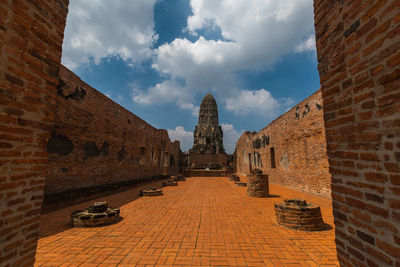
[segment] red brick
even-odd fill
[[[392,68],[393,68],[399,65],[400,63],[400,52],[396,54],[391,57],[387,60],[387,64]]]
[[[389,172],[399,173],[400,172],[399,165],[400,164],[390,163],[384,163],[385,169]]]
[[[400,187],[390,187],[390,190],[395,194],[398,196],[400,196]]]
[[[393,93],[395,94],[391,94],[378,98],[378,100],[377,105],[381,107],[396,104],[399,100],[400,102],[400,93]]]
[[[381,240],[377,239],[376,242],[377,247],[381,249],[390,255],[394,257],[398,258],[400,254],[400,246],[393,245]]]
[[[358,135],[359,139],[363,141],[380,141],[382,137],[382,135],[378,133],[366,132],[368,133],[363,133]]]
[[[391,174],[390,176],[390,180],[393,185],[400,185],[400,175],[395,174]]]
[[[377,182],[382,183],[386,182],[388,180],[388,176],[386,174],[377,172],[368,172],[364,174],[367,181]]]
[[[361,260],[364,260],[364,257],[362,253],[361,253],[357,250],[348,245],[347,248],[348,252],[354,256]]]
[[[378,21],[374,18],[372,18],[357,31],[356,36],[358,38],[362,37],[362,36],[376,26],[377,22]]]
[[[14,199],[7,202],[7,206],[12,206],[18,204],[24,203],[26,200],[25,198],[16,198],[18,199]]]
[[[376,154],[372,153],[367,152],[363,153],[360,153],[360,159],[368,161],[380,161],[379,157]]]
[[[341,186],[337,185],[333,185],[335,186],[332,186],[332,190],[334,190],[336,192],[341,193],[346,195],[350,195],[358,198],[362,198],[363,194],[362,192],[357,190],[346,187]]]
[[[389,265],[392,265],[393,263],[393,262],[390,258],[382,252],[370,246],[366,245],[366,251],[371,255],[377,259],[384,262]]]
[[[367,43],[373,40],[379,35],[383,32],[387,31],[391,23],[391,20],[388,20],[379,26],[374,29],[365,39]]]

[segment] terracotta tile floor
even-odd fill
[[[334,240],[334,229],[318,232],[305,232],[292,230],[277,225],[272,204],[285,198],[302,198],[312,203],[320,204],[324,221],[333,227],[331,200],[275,185],[270,185],[270,193],[277,196],[270,198],[251,198],[246,195],[246,188],[236,186],[226,178],[201,178],[189,178],[175,187],[165,187],[163,196],[137,198],[138,189],[133,189],[102,198],[107,200],[112,205],[121,205],[121,213],[123,220],[115,224],[103,227],[91,228],[69,228],[68,223],[71,211],[87,207],[91,202],[84,203],[46,214],[41,217],[41,236],[38,244],[35,266],[169,266],[175,265],[188,266],[321,266],[338,265]]]

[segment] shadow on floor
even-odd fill
[[[151,185],[158,182],[158,181],[162,182],[170,178],[165,176],[163,177],[156,177],[149,180],[135,180],[124,182],[106,185],[102,185],[94,187],[67,191],[48,196],[45,196],[41,212],[41,214],[45,214],[60,209],[99,198],[118,193],[123,192],[128,190],[146,185]]]
[[[324,229],[320,231],[328,231],[333,229],[333,228],[330,224],[324,223]]]
[[[109,191],[82,196],[78,198],[70,199],[63,202],[51,204],[45,204],[42,208],[42,212],[40,220],[40,238],[42,238],[56,234],[67,230],[71,228],[70,217],[71,213],[77,210],[87,208],[95,201],[107,201],[111,207],[120,207],[126,204],[134,201],[141,197],[140,195],[140,191],[151,186],[153,187],[162,188],[162,183],[168,180],[168,178],[165,179],[137,184],[133,186],[124,187]]]

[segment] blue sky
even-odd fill
[[[227,151],[233,152],[236,140],[244,130],[258,131],[279,115],[317,90],[319,86],[314,36],[312,0],[219,0],[112,0],[71,0],[64,41],[62,62],[86,82],[155,127],[167,129],[171,139],[180,139],[182,150],[188,150],[193,144],[193,130],[197,122],[198,108],[203,96],[209,92],[215,96],[219,109],[219,119],[224,131],[224,144]]]

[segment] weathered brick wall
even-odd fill
[[[227,177],[229,174],[230,173],[226,170],[213,170],[195,169],[186,169],[184,172],[184,176],[187,177]]]
[[[331,177],[329,173],[328,160],[326,149],[321,93],[319,89],[318,91],[269,124],[267,127],[256,133],[245,132],[240,138],[236,145],[236,171],[240,176],[244,176],[250,173],[251,169],[260,169],[264,173],[269,175],[269,182],[303,191],[318,194],[323,196],[330,197],[330,189]],[[275,154],[275,167],[272,163],[271,154]],[[270,152],[273,148],[274,152]]]
[[[188,156],[188,166],[190,167],[194,167],[217,166],[221,166],[222,168],[226,168],[228,163],[228,156],[227,154],[223,154],[209,155],[203,154],[189,153]]]
[[[0,4],[0,266],[23,266],[33,264],[39,231],[39,219],[46,173],[47,154],[45,149],[50,127],[54,118],[56,97],[55,93],[58,80],[61,55],[61,48],[67,12],[68,0],[44,1],[2,0]]]
[[[342,1],[316,0],[314,4],[317,45],[320,77],[324,102],[325,121],[328,153],[332,178],[332,193],[336,232],[336,241],[338,257],[343,266],[400,266],[400,121],[400,0],[381,1]]]
[[[57,95],[55,122],[46,148],[49,155],[48,171],[46,183],[45,194],[50,195],[66,191],[102,185],[155,176],[176,174],[180,171],[181,163],[179,141],[171,142],[166,130],[156,129],[137,116],[128,111],[85,83],[77,76],[62,65]]]

